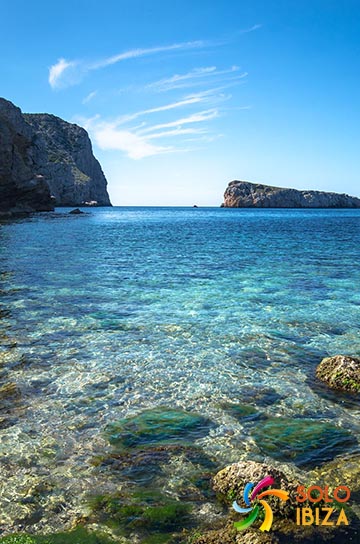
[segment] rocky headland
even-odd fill
[[[244,181],[235,181],[229,183],[224,194],[224,201],[221,207],[246,208],[360,208],[360,198],[350,196],[346,194],[342,194],[330,192],[298,190],[294,189],[277,187]]]
[[[107,206],[111,205],[107,189],[107,181],[101,168],[100,164],[93,154],[91,142],[86,130],[78,125],[67,122],[60,118],[49,114],[24,114],[25,120],[43,140],[47,153],[47,161],[41,166],[41,171],[48,181],[51,193],[55,198],[57,206],[71,206],[90,205]]]
[[[54,206],[47,181],[42,174],[40,166],[46,162],[47,154],[43,142],[24,119],[21,110],[8,101],[0,98],[0,216],[8,216],[38,211],[51,211]]]
[[[5,98],[0,98],[0,214],[5,217],[41,211],[51,211],[56,206],[75,206],[92,205],[111,206],[107,188],[107,182],[99,163],[93,154],[90,139],[85,129],[48,114],[23,114],[19,108]]]

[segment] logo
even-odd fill
[[[270,489],[259,493],[263,488],[272,485],[275,481],[271,476],[267,476],[254,487],[254,483],[247,483],[244,489],[243,498],[247,508],[241,508],[235,500],[232,505],[235,511],[241,514],[249,514],[244,520],[234,523],[234,527],[239,531],[244,530],[251,526],[258,517],[260,513],[260,505],[262,506],[264,513],[264,520],[260,528],[261,531],[269,531],[272,525],[273,519],[273,513],[271,507],[265,500],[260,500],[264,497],[269,496],[274,496],[279,498],[283,501],[287,501],[289,498],[289,493],[280,489]]]
[[[303,486],[298,486],[296,499],[297,503],[315,504],[320,503],[320,506],[311,507],[307,506],[302,508],[296,507],[296,524],[305,526],[312,525],[331,526],[344,524],[349,525],[345,510],[340,505],[349,501],[351,494],[350,489],[346,486],[341,485],[336,487],[331,494],[327,485],[323,488],[317,485],[313,485],[307,488]]]

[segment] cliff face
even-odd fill
[[[46,160],[47,154],[43,143],[32,128],[25,122],[20,109],[7,100],[0,98],[0,215],[4,216],[41,211],[49,211],[53,209],[53,202],[51,198],[49,188],[39,166]]]
[[[86,130],[75,124],[69,123],[53,115],[47,114],[24,114],[24,118],[28,122],[43,141],[48,155],[47,161],[41,165],[41,173],[47,178],[51,193],[55,197],[57,206],[80,206],[87,203],[103,206],[112,206],[107,191],[107,182],[99,163],[93,154],[91,142]]]
[[[52,210],[55,206],[80,206],[85,204],[107,206],[111,205],[107,189],[107,182],[99,163],[93,155],[91,143],[86,131],[82,128],[49,114],[23,114],[20,109],[9,101],[0,97],[0,212],[1,216]]]
[[[260,208],[360,208],[360,199],[344,194],[316,191],[304,191],[293,189],[281,188],[244,181],[231,181],[225,191],[223,207]]]

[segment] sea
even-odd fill
[[[83,215],[71,215],[66,208],[0,224],[1,329],[0,454],[2,473],[0,480],[1,526],[4,531],[54,531],[67,526],[68,521],[89,511],[89,499],[99,493],[117,493],[121,489],[154,489],[158,485],[167,496],[186,498],[184,483],[191,468],[206,464],[206,472],[215,472],[230,463],[250,460],[282,466],[285,471],[312,471],[336,462],[343,466],[359,452],[360,411],[358,397],[329,389],[315,377],[316,367],[324,357],[342,354],[360,357],[360,209],[245,209],[170,207],[86,208]],[[133,452],[142,446],[159,450],[173,447],[173,454],[137,471],[140,460]],[[113,466],[127,447],[127,470]],[[185,447],[201,452],[202,462],[189,457]],[[174,432],[161,431],[164,421],[174,421]]]

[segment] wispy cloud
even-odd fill
[[[230,79],[233,81],[244,79],[248,74],[247,72],[243,72],[239,73],[240,69],[238,66],[232,66],[231,68],[223,70],[218,70],[216,66],[196,68],[189,72],[182,74],[176,74],[168,78],[164,78],[147,85],[146,88],[158,92],[164,92],[172,90],[193,87],[199,84],[202,84],[212,79],[216,79],[218,81],[227,81]]]
[[[106,150],[119,150],[125,153],[129,158],[138,159],[160,154],[178,152],[184,149],[181,142],[185,136],[193,136],[192,141],[202,140],[206,134],[209,142],[214,135],[209,133],[209,123],[220,116],[221,112],[217,106],[223,101],[229,99],[231,95],[225,95],[216,88],[185,96],[176,101],[166,103],[155,107],[142,110],[107,121],[103,121],[98,117],[82,121],[90,131],[95,141],[100,148]],[[212,104],[211,108],[188,112],[184,115],[175,117],[171,114],[178,110],[190,110],[205,104]],[[144,120],[136,126],[125,126],[142,116]],[[177,143],[169,144],[169,138]],[[160,144],[154,144],[154,140],[159,140]],[[156,122],[148,122],[155,118]]]
[[[138,131],[138,133],[141,134],[153,133],[161,129],[175,127],[181,127],[186,124],[199,123],[206,121],[212,120],[219,116],[219,113],[217,109],[211,109],[204,111],[198,112],[190,115],[170,122],[157,124]]]
[[[136,160],[155,155],[178,152],[185,149],[181,145],[181,139],[185,136],[193,136],[193,142],[199,141],[209,134],[208,123],[221,115],[220,111],[216,108],[198,111],[163,122],[149,124],[145,121],[135,127],[124,127],[126,122],[140,116],[157,116],[176,108],[191,107],[199,102],[186,97],[180,101],[137,112],[131,116],[104,122],[98,115],[88,119],[77,119],[80,123],[88,129],[98,146],[104,150],[118,150],[123,152],[130,158]],[[176,140],[176,144],[169,145],[168,138]],[[160,144],[154,144],[153,140],[159,140]],[[215,136],[211,134],[207,137]]]
[[[170,110],[194,104],[201,102],[204,100],[201,96],[193,95],[185,98],[181,100],[161,106],[144,110],[141,110],[132,114],[121,116],[115,121],[117,125],[123,124],[136,119],[139,117],[151,114]]]
[[[263,25],[261,24],[256,24],[246,29],[241,30],[237,33],[240,34],[244,34],[252,32],[257,30],[261,28],[262,28]]]
[[[86,104],[90,102],[97,94],[97,91],[92,91],[82,100],[82,104]]]
[[[211,64],[208,66],[190,67],[182,73],[169,74],[163,73],[165,77],[138,87],[134,84],[122,91],[140,96],[142,100],[152,101],[145,106],[142,102],[138,110],[106,119],[99,115],[80,121],[89,131],[94,141],[102,150],[119,150],[129,158],[137,160],[156,155],[196,150],[222,136],[216,120],[227,114],[230,110],[250,108],[237,105],[227,107],[223,104],[232,98],[229,88],[240,84],[245,81],[248,74],[235,64],[221,67]],[[214,42],[194,41],[153,47],[133,49],[93,62],[59,60],[57,64],[51,67],[49,75],[49,83],[54,88],[60,88],[78,81],[88,72],[103,69],[120,62],[145,56],[158,55],[162,53],[197,49],[214,45]],[[174,91],[171,99],[159,103],[162,92]],[[93,91],[83,98],[83,104],[89,103],[96,95],[97,91]],[[255,25],[238,33],[243,34],[257,30],[262,25]]]
[[[226,94],[223,89],[230,85],[226,84],[182,96],[177,100],[168,102],[149,108],[136,111],[132,113],[105,120],[98,115],[86,120],[80,118],[80,122],[88,129],[97,145],[104,150],[119,150],[132,159],[138,160],[151,156],[199,149],[199,145],[213,141],[223,135],[212,129],[213,122],[231,110],[240,109],[248,109],[250,106],[240,106],[226,107],[222,104],[232,98],[231,94]],[[188,72],[189,76],[195,73],[224,73],[234,69],[224,70],[219,70],[215,67],[211,67],[205,72],[203,68]],[[179,111],[184,111],[183,115],[173,115]],[[141,120],[137,123],[132,122],[136,120]]]
[[[155,155],[171,152],[173,148],[168,146],[159,146],[151,144],[147,139],[137,135],[138,134],[125,130],[120,130],[111,125],[104,125],[98,128],[95,127],[94,134],[97,145],[102,149],[107,150],[118,150],[126,153],[128,157],[135,160]]]
[[[68,77],[65,80],[65,75],[68,76],[69,72],[73,70],[77,65],[77,61],[68,61],[64,58],[60,58],[57,62],[49,68],[49,79],[48,79],[50,86],[54,89],[61,88],[66,80],[69,81]]]
[[[118,62],[126,60],[145,56],[152,55],[159,53],[181,50],[200,48],[205,46],[206,42],[200,40],[196,41],[192,41],[179,43],[163,46],[159,46],[148,48],[139,48],[131,50],[109,57],[97,62],[93,63],[89,65],[89,69],[97,69],[101,68],[118,63]]]
[[[147,139],[157,139],[159,138],[170,137],[188,135],[202,135],[207,133],[207,129],[195,128],[179,128],[179,127],[172,130],[167,130],[160,132],[156,132],[147,136]]]
[[[124,115],[119,117],[114,121],[118,126],[134,120],[142,116],[146,116],[151,114],[158,113],[193,105],[208,102],[214,104],[222,102],[230,98],[230,96],[222,93],[223,87],[215,88],[200,92],[191,94],[184,97],[180,100],[156,107],[143,110],[130,114]]]
[[[105,58],[95,62],[75,60],[70,61],[63,58],[59,59],[56,63],[49,68],[49,84],[54,89],[58,89],[73,85],[79,82],[85,74],[91,71],[101,69],[119,62],[140,57],[154,55],[161,53],[175,51],[179,51],[202,48],[209,44],[206,42],[199,40],[146,48],[139,48],[126,51],[122,53]],[[76,67],[76,76],[75,78],[73,69]]]

